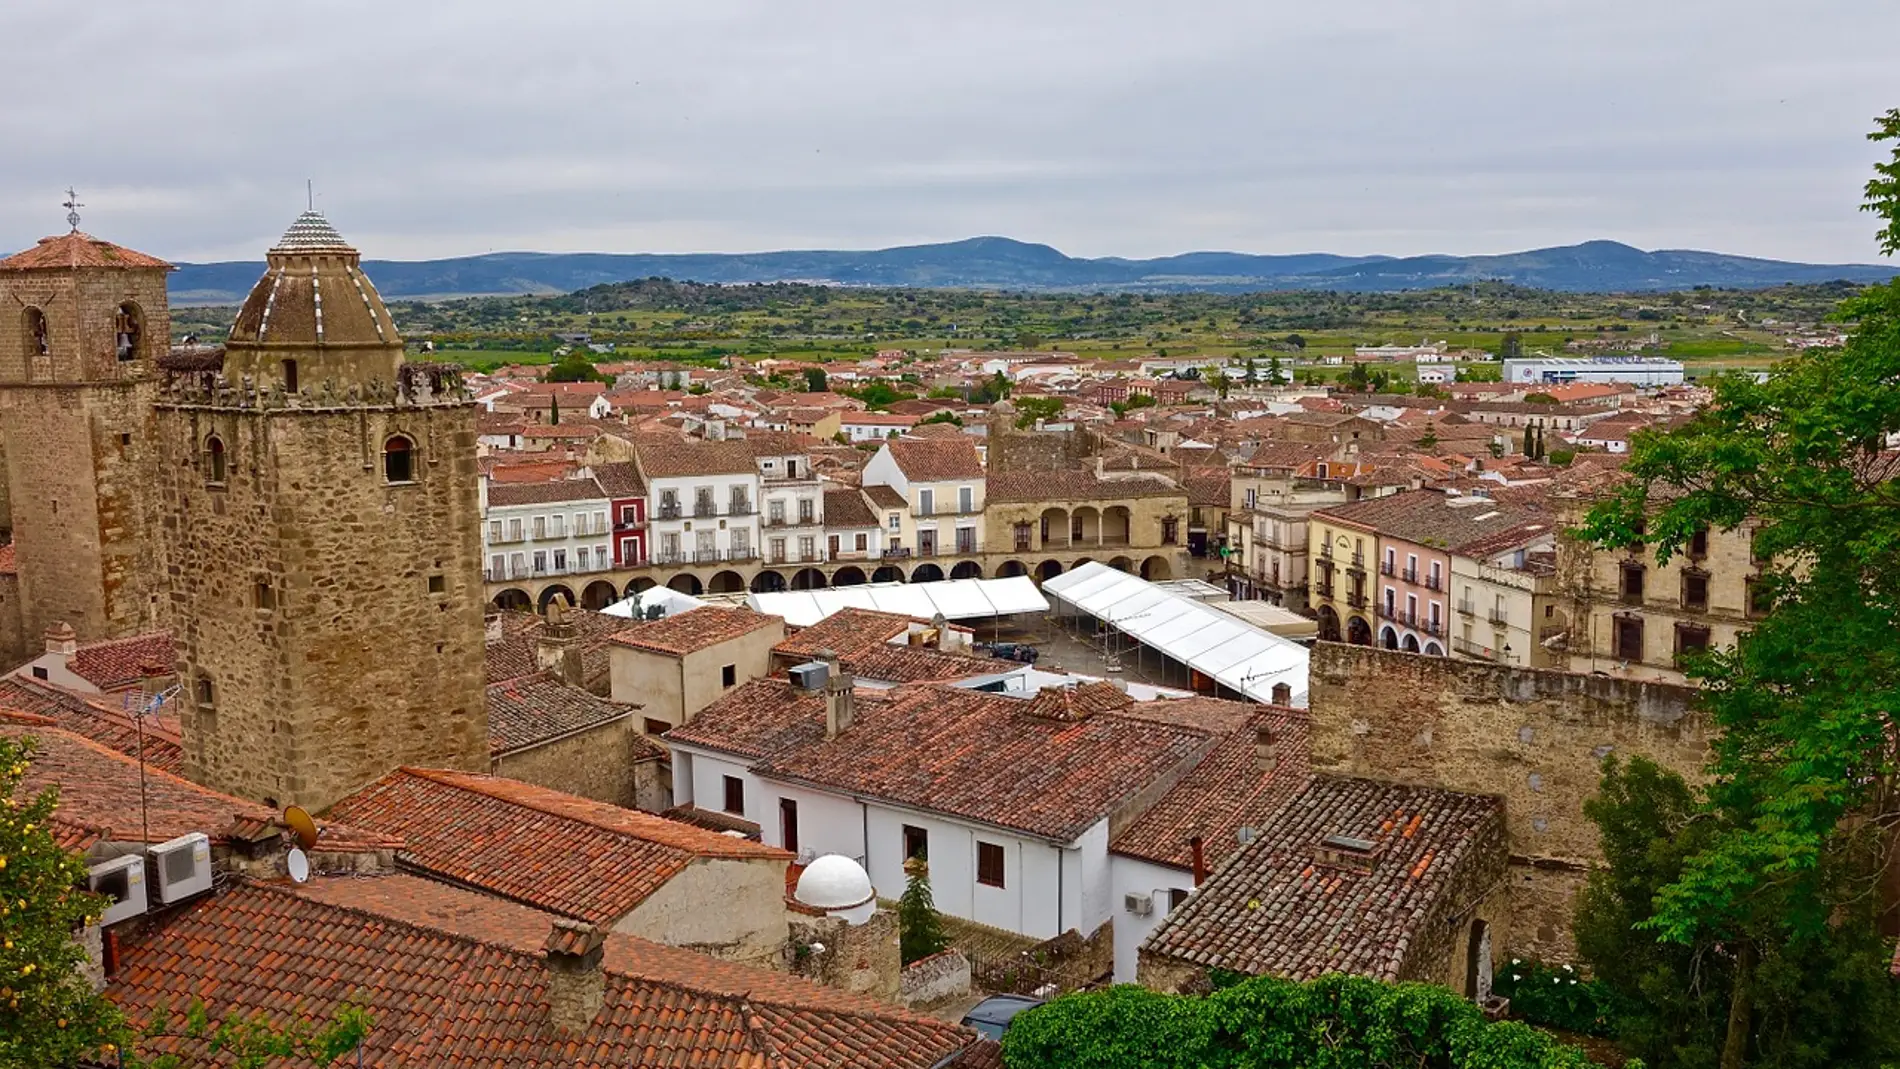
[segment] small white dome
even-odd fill
[[[854,912],[867,905],[875,907],[875,889],[865,869],[850,857],[828,853],[817,858],[808,865],[799,877],[794,896],[800,903],[829,912]]]

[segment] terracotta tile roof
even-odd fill
[[[698,859],[708,858],[790,860],[787,852],[659,817],[508,779],[463,772],[402,768],[331,806],[331,816],[402,838],[402,863],[461,884],[579,920],[612,925]]]
[[[535,675],[489,685],[486,690],[491,752],[500,755],[528,748],[580,731],[597,728],[633,714],[640,706],[610,701],[548,675]],[[662,757],[665,751],[641,736],[635,736],[636,750],[631,759]]]
[[[1396,981],[1409,950],[1450,915],[1471,905],[1502,878],[1506,862],[1502,798],[1320,774],[1270,820],[1255,843],[1240,850],[1181,907],[1168,915],[1144,945],[1144,951],[1198,965],[1305,980],[1331,971]],[[1345,837],[1347,843],[1329,846],[1328,837]],[[1354,849],[1353,839],[1369,845],[1369,850]]]
[[[894,488],[883,484],[875,484],[863,488],[864,494],[874,508],[891,509],[903,509],[908,507],[903,495]]]
[[[20,677],[0,678],[0,710],[12,710],[44,717],[61,728],[135,759],[142,749],[147,766],[182,776],[184,763],[180,730],[176,719],[168,715],[146,716],[142,732],[119,698],[105,700],[71,691],[53,684]]]
[[[538,639],[546,625],[545,619],[534,612],[504,612],[501,617],[502,638],[488,643],[485,648],[486,681],[491,684],[538,674],[543,670],[537,659]],[[574,608],[564,610],[563,617],[575,630],[583,651],[583,681],[590,692],[603,693],[611,672],[610,638],[628,625],[626,618]]]
[[[1209,735],[1189,728],[1110,712],[1066,720],[1040,714],[1031,700],[929,683],[903,685],[883,692],[882,701],[866,701],[860,689],[853,725],[835,739],[825,739],[823,698],[801,694],[781,679],[751,681],[702,710],[691,723],[667,733],[669,743],[699,745],[756,759],[751,767],[759,775],[878,798],[915,808],[1008,828],[1051,841],[1069,842],[1148,784],[1212,746]],[[1095,694],[1087,691],[1074,699],[1086,714]]]
[[[1524,509],[1466,496],[1451,496],[1437,490],[1421,489],[1317,509],[1314,515],[1359,526],[1384,536],[1447,551],[1533,519]]]
[[[120,941],[120,967],[106,994],[137,1017],[175,1001],[180,990],[202,994],[214,1019],[230,1012],[327,1018],[348,998],[358,999],[374,1019],[363,1053],[364,1065],[487,1069],[556,1065],[581,1069],[767,1069],[774,1066],[847,1066],[864,1069],[930,1069],[980,1042],[974,1034],[954,1025],[783,974],[729,963],[619,934],[605,939],[603,1007],[584,1031],[565,1033],[553,1025],[542,948],[553,926],[549,914],[412,876],[394,874],[367,878],[319,877],[300,887],[241,880]]]
[[[641,470],[648,479],[726,474],[749,474],[757,471],[752,449],[742,440],[708,441],[693,439],[670,439],[657,436],[644,436],[637,445],[637,456]]]
[[[812,446],[819,444],[818,440],[810,435],[798,432],[779,431],[757,428],[745,428],[742,440],[756,458],[792,456],[804,456]]]
[[[961,679],[998,672],[1011,665],[986,658],[981,658],[928,648],[879,643],[869,646],[856,653],[840,657],[841,666],[860,679],[902,683]]]
[[[894,461],[907,478],[913,481],[930,482],[983,478],[984,471],[973,439],[966,435],[959,435],[954,438],[930,439],[900,439],[886,443]]]
[[[72,672],[102,690],[116,690],[139,683],[144,677],[148,666],[161,666],[163,676],[172,674],[174,663],[174,648],[171,632],[163,631],[133,637],[90,643],[78,646],[68,666]]]
[[[865,499],[863,492],[855,488],[832,489],[826,488],[823,497],[823,515],[826,527],[843,528],[866,528],[879,526],[879,519]]]
[[[761,829],[758,824],[735,815],[713,810],[702,809],[692,804],[673,806],[662,814],[666,818],[716,832],[738,832],[755,841],[761,836]]]
[[[646,486],[636,464],[630,461],[597,464],[592,466],[593,474],[605,493],[612,499],[644,498],[647,493]]]
[[[786,656],[809,657],[827,649],[842,656],[854,655],[906,633],[913,624],[928,623],[906,615],[848,606],[840,609],[816,623],[796,630],[775,646],[772,652]]]
[[[1237,851],[1240,827],[1260,829],[1296,794],[1305,788],[1309,779],[1308,718],[1305,711],[1258,705],[1241,705],[1242,712],[1225,732],[1221,742],[1186,776],[1110,843],[1112,852],[1186,870],[1192,870],[1192,837],[1202,836],[1204,860],[1212,868]],[[1275,764],[1269,772],[1259,770],[1257,747],[1261,730],[1268,731]],[[1135,709],[1199,701],[1187,698],[1180,702],[1139,702]]]
[[[1225,468],[1194,468],[1189,470],[1183,481],[1186,487],[1190,504],[1196,506],[1227,507],[1230,502],[1231,472]]]
[[[1091,471],[1075,470],[992,473],[986,479],[985,500],[998,503],[1031,503],[1053,501],[1096,501],[1156,497],[1183,497],[1187,492],[1172,481],[1157,475],[1117,478],[1101,478]]]
[[[105,838],[130,841],[161,842],[192,832],[202,832],[222,842],[236,821],[261,822],[275,826],[280,816],[274,809],[205,788],[148,763],[144,771],[146,832],[142,832],[140,770],[135,758],[60,728],[45,727],[43,717],[19,718],[0,714],[0,735],[35,738],[39,744],[22,784],[23,791],[35,793],[49,786],[59,787],[62,818],[105,831]],[[339,850],[391,848],[397,843],[382,834],[327,821],[321,825],[325,848]]]
[[[757,613],[748,608],[707,605],[656,620],[635,623],[614,635],[611,641],[617,645],[675,655],[684,655],[711,647],[769,627],[783,627],[782,619]]]
[[[0,261],[0,271],[20,271],[44,269],[98,268],[135,269],[149,268],[171,269],[172,265],[160,259],[119,246],[75,230],[67,234],[40,239],[36,246]]]
[[[490,506],[514,506],[583,501],[605,501],[610,497],[595,478],[577,478],[545,482],[523,483],[491,483],[488,489],[488,502]]]

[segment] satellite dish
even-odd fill
[[[287,858],[287,868],[291,879],[296,883],[301,884],[307,881],[310,875],[310,869],[307,857],[303,850],[298,848],[293,848],[288,851]]]
[[[291,805],[285,809],[283,821],[292,830],[300,847],[307,850],[315,846],[319,835],[318,829],[312,817],[301,806]]]

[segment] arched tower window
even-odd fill
[[[45,315],[41,309],[29,306],[25,309],[23,317],[23,327],[27,356],[46,355],[50,354],[50,345],[47,320]]]
[[[140,354],[143,338],[143,317],[138,305],[129,302],[119,305],[115,319],[115,346],[117,359],[122,362],[136,360]]]
[[[208,472],[207,482],[214,485],[222,485],[226,480],[227,460],[225,446],[220,437],[214,434],[206,440],[206,451]]]
[[[299,393],[299,373],[298,362],[294,359],[284,359],[282,363],[283,386],[286,393]]]
[[[384,451],[384,467],[386,483],[406,483],[414,481],[415,469],[414,443],[406,436],[398,434],[386,439]]]

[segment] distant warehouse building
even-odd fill
[[[1597,357],[1547,357],[1503,360],[1502,381],[1519,384],[1622,383],[1645,387],[1679,385],[1684,382],[1684,366],[1680,361],[1644,356],[1601,356]]]

